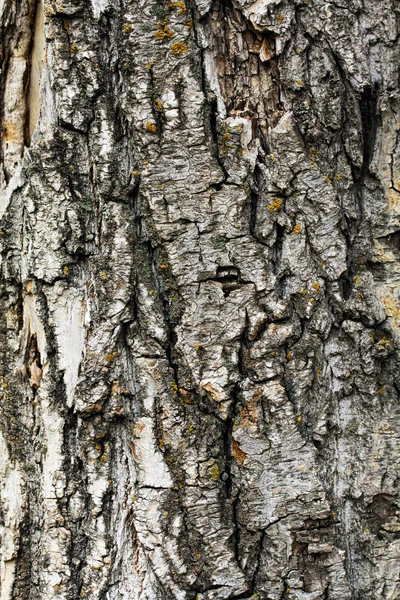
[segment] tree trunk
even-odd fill
[[[255,597],[264,600],[359,600],[400,598],[400,378],[400,144],[398,6],[395,0],[187,0],[44,0],[1,0],[1,162],[0,471],[1,599],[206,600]]]

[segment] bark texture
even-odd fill
[[[400,201],[399,4],[390,0],[44,0],[0,0],[1,52],[0,108],[2,119],[0,194],[0,476],[0,600],[126,600],[218,600],[249,597],[265,600],[394,600],[400,598],[400,360]]]

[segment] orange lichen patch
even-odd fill
[[[179,55],[187,52],[187,46],[185,43],[181,42],[177,42],[172,45],[170,50],[172,54],[177,55]]]
[[[242,451],[238,442],[234,439],[232,441],[232,454],[236,460],[239,464],[243,464],[246,458],[247,458],[247,454],[243,451]]]
[[[132,29],[132,25],[129,23],[125,23],[123,26],[123,31],[126,33],[130,33]]]
[[[318,282],[314,282],[313,284],[312,282],[312,286],[317,292],[319,294],[321,290],[321,287],[319,283]]]
[[[211,479],[215,480],[219,479],[220,473],[217,463],[214,463],[214,464],[209,467],[208,467],[207,471]]]
[[[186,25],[186,27],[189,31],[192,28],[193,24],[193,23],[192,19],[189,19]]]
[[[75,43],[74,43],[70,45],[70,51],[73,55],[74,54],[76,53],[78,49]]]
[[[179,9],[179,15],[182,16],[186,14],[186,5],[184,2],[180,1],[174,1],[176,2],[171,2],[168,6],[169,9],[173,9],[175,8]]]
[[[158,28],[155,34],[155,38],[159,40],[170,39],[172,39],[174,36],[173,32],[170,29],[166,20],[158,22]]]
[[[145,125],[145,127],[149,132],[154,133],[156,132],[157,128],[155,124],[151,122],[146,122]]]
[[[291,359],[292,361],[293,357],[292,353],[288,352],[287,351],[286,357],[289,362]]]
[[[219,402],[221,401],[220,392],[214,388],[211,382],[206,382],[208,383],[202,384],[200,385],[200,389],[203,389],[211,394],[212,398],[216,401]]]
[[[64,266],[63,269],[63,273],[64,277],[68,277],[69,272],[69,268],[68,266]]]
[[[279,12],[276,18],[279,23],[283,23],[285,19],[284,15],[280,13]]]
[[[276,198],[273,202],[269,207],[269,212],[272,212],[277,211],[282,209],[283,203],[282,199]]]
[[[303,296],[306,296],[307,294],[307,290],[305,289],[303,289],[299,291],[299,294]]]
[[[158,99],[156,99],[154,103],[155,103],[156,109],[160,111],[163,109],[163,103]]]
[[[394,325],[398,328],[400,328],[400,301],[396,299],[394,294],[395,290],[391,288],[390,289],[386,288],[385,292],[381,296],[382,302],[384,306],[386,314],[392,317]]]
[[[294,234],[299,234],[301,230],[301,226],[298,224],[296,224],[293,229],[291,233]]]

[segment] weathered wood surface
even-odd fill
[[[399,471],[400,456],[399,355],[400,307],[399,6],[396,0],[192,0],[185,2],[125,0],[1,0],[1,46],[0,295],[0,494],[1,600],[78,600],[206,600],[253,597],[268,600],[393,600],[400,598]]]

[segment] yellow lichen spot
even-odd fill
[[[100,462],[104,463],[106,459],[106,455],[104,454],[100,456]]]
[[[204,346],[201,344],[196,344],[192,347],[194,348],[192,349],[199,350]]]
[[[163,109],[163,103],[158,99],[156,99],[155,102],[156,109],[160,111]]]
[[[99,274],[99,276],[102,280],[106,280],[108,276],[106,272],[105,271],[101,271]]]
[[[82,597],[86,594],[85,593],[84,589],[81,589],[80,594],[81,598]]]
[[[310,297],[310,302],[313,303],[315,302],[315,298],[313,296],[311,299]]]
[[[187,52],[187,46],[185,43],[181,42],[176,42],[171,46],[171,50],[170,50],[172,54],[177,55],[182,54]]]
[[[381,395],[385,392],[386,388],[386,386],[382,386],[378,391],[378,394]]]
[[[69,272],[69,268],[68,266],[64,266],[63,269],[63,273],[64,277],[68,277]]]
[[[193,23],[192,19],[189,19],[186,25],[186,27],[189,31],[192,28],[193,24]]]
[[[179,388],[178,387],[178,386],[175,381],[171,381],[173,382],[170,382],[170,386],[175,393],[177,393]]]
[[[318,368],[316,372],[317,376],[320,376],[321,374],[321,370],[319,369]]]
[[[0,237],[4,235],[4,232],[2,231],[0,231]]]
[[[345,375],[348,377],[352,376],[351,375],[351,373],[349,372]]]
[[[331,511],[331,515],[334,519],[336,516],[336,512],[335,511]]]
[[[293,357],[292,353],[288,352],[287,351],[286,358],[286,359],[290,361],[291,359],[292,361]]]
[[[325,180],[330,184],[332,184],[332,180],[328,177],[330,176],[325,176]]]
[[[285,19],[284,15],[280,13],[278,13],[276,18],[279,23],[283,23]]]
[[[131,498],[132,501],[135,502],[137,498],[134,494]]]
[[[146,64],[146,69],[149,70],[152,68],[155,63],[155,60],[152,61]]]
[[[303,289],[299,291],[299,294],[303,296],[306,296],[307,294],[307,290],[305,289]]]
[[[317,292],[319,294],[321,290],[321,287],[319,283],[318,282],[314,282],[313,281],[312,286]]]
[[[102,448],[100,445],[96,445],[95,448],[97,452],[101,452]]]
[[[298,224],[296,224],[293,229],[291,233],[294,234],[299,234],[301,230],[301,226]]]
[[[70,51],[73,55],[74,54],[77,52],[77,47],[75,43],[74,43],[70,45]]]
[[[335,178],[335,181],[341,181],[343,178],[343,173],[340,172]]]
[[[126,33],[130,33],[132,29],[132,25],[129,23],[125,23],[123,26],[123,31]]]
[[[281,210],[283,203],[282,199],[276,198],[273,202],[269,207],[269,212],[272,212]]]
[[[146,122],[145,124],[146,130],[152,133],[155,133],[157,129],[155,123],[151,122]]]
[[[301,87],[304,86],[304,82],[301,80],[296,80],[295,83],[299,86]]]
[[[302,423],[303,419],[303,418],[302,414],[298,414],[297,418],[297,422],[300,424]]]
[[[174,34],[170,29],[166,20],[158,22],[158,28],[155,34],[155,38],[159,40],[170,39],[174,38]]]
[[[133,177],[138,177],[140,175],[139,171],[133,171],[132,174]]]
[[[209,476],[212,478],[210,479],[216,480],[219,478],[220,474],[219,468],[217,464],[215,463],[209,467],[208,470]]]
[[[167,262],[165,262],[161,264],[160,268],[163,270],[168,269],[169,265]]]
[[[174,1],[176,2],[171,2],[168,6],[169,9],[178,8],[179,10],[179,15],[182,16],[186,14],[186,5],[184,2],[180,1]]]
[[[274,351],[271,352],[271,357],[275,357],[276,356],[276,352]]]
[[[111,362],[112,361],[114,360],[114,356],[113,353],[107,353],[106,355],[106,359]]]
[[[65,22],[64,21],[63,26],[66,31],[69,31],[70,27],[68,23],[69,22]]]

